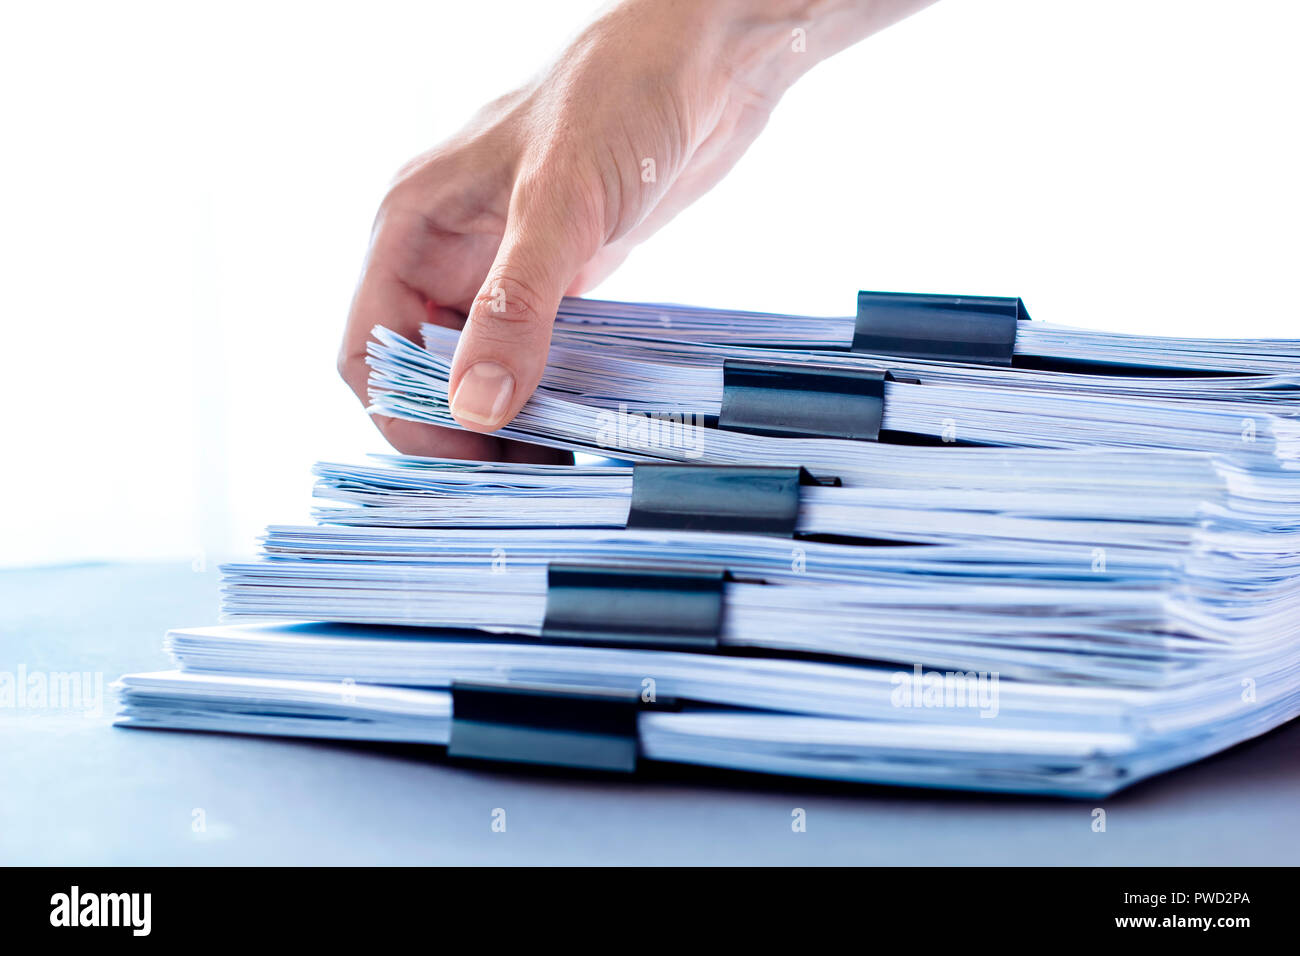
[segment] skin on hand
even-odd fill
[[[450,378],[451,413],[467,432],[374,415],[382,434],[402,453],[474,459],[560,461],[558,452],[491,436],[514,417],[535,389],[544,369],[556,310],[563,294],[580,294],[601,282],[635,247],[720,180],[755,139],[783,91],[814,63],[934,0],[626,0],[589,26],[537,81],[488,105],[456,136],[404,166],[381,204],[340,352],[339,373],[368,405],[366,344],[377,323],[416,341],[424,321],[462,329]]]

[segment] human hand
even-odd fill
[[[720,180],[757,136],[782,92],[812,64],[932,0],[717,0],[625,0],[588,27],[537,81],[486,106],[459,134],[404,167],[380,207],[341,349],[339,372],[367,405],[366,341],[377,323],[418,341],[421,322],[463,327],[450,377],[451,413],[466,432],[375,415],[384,436],[403,453],[494,460],[553,460],[554,453],[489,435],[512,419],[534,391],[545,367],[554,317],[562,295],[579,294],[600,282],[631,250]]]

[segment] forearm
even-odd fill
[[[620,0],[588,27],[564,55],[580,58],[593,49],[608,53],[610,46],[622,46],[621,56],[644,67],[657,62],[669,71],[685,70],[697,74],[704,86],[719,82],[747,87],[765,99],[775,101],[811,67],[938,0]]]
[[[934,3],[937,0],[718,0],[696,5],[711,11],[721,25],[724,47],[739,80],[776,97],[818,63]],[[632,0],[636,2],[671,4],[676,0]]]

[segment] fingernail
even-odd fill
[[[496,362],[484,361],[471,366],[460,382],[450,406],[455,419],[468,421],[477,425],[494,428],[504,424],[501,420],[510,404],[514,390],[514,377],[508,369]]]

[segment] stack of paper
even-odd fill
[[[1227,747],[1296,716],[1300,680],[1294,669],[1255,677],[1245,689],[1235,674],[1194,686],[1160,689],[999,679],[996,675],[647,650],[565,647],[418,632],[303,624],[276,626],[180,629],[169,634],[168,645],[183,670],[124,677],[123,723],[132,726],[443,744],[451,741],[451,685],[469,679],[543,686],[651,690],[657,698],[692,702],[674,710],[647,709],[638,716],[637,735],[642,758],[855,781],[1098,796]]]
[[[174,629],[166,642],[178,670],[122,678],[124,725],[434,743],[457,755],[629,770],[637,758],[861,781],[1080,795],[1103,794],[1262,733],[1300,713],[1300,379],[1295,370],[1190,376],[1130,376],[916,362],[844,352],[832,357],[771,338],[772,317],[568,301],[544,386],[503,434],[574,450],[604,450],[638,463],[562,466],[482,464],[388,455],[364,464],[317,464],[317,525],[269,527],[258,560],[224,567],[223,626]],[[757,433],[729,427],[737,399],[730,361],[750,362],[776,344],[781,362],[821,372],[877,405],[881,440],[793,436],[781,421]],[[375,406],[386,414],[451,426],[445,394],[454,335],[430,327],[425,348],[378,328],[372,358]],[[1089,346],[1097,362],[1134,364],[1143,342],[1099,335]],[[1267,360],[1257,343],[1239,342],[1214,354],[1219,368]],[[651,338],[654,314],[669,314],[673,342]],[[935,416],[956,420],[957,437],[926,429]],[[864,368],[879,390],[854,391]],[[809,417],[784,403],[777,416]]]
[[[802,350],[844,350],[852,345],[859,316],[816,317],[724,310],[681,305],[622,302],[575,298],[563,299],[555,323],[561,335],[571,330],[590,331],[663,342],[772,347]],[[1207,338],[1186,338],[1105,332],[1030,321],[1027,316],[1018,318],[1013,351],[1017,358],[1041,365],[1052,361],[1173,370],[1294,374],[1300,364],[1300,340]]]
[[[558,335],[539,391],[501,435],[570,450],[628,458],[720,462],[778,462],[839,470],[853,467],[861,453],[859,441],[847,445],[832,439],[776,439],[714,428],[724,401],[724,360],[779,357],[780,362],[820,368],[889,369],[910,380],[884,381],[879,430],[939,442],[1005,446],[1161,448],[1215,451],[1281,462],[1300,461],[1300,378],[1293,376],[1249,376],[1239,379],[1128,379],[1108,376],[1100,386],[1087,376],[1008,369],[953,370],[903,361],[842,355],[748,350],[716,346],[671,352],[637,346],[615,349],[595,340],[574,346]],[[446,391],[457,332],[428,324],[422,348],[385,329],[377,329],[371,356],[374,408],[383,414],[452,427]]]

